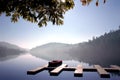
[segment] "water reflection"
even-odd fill
[[[68,54],[64,54],[64,56],[62,52],[62,54],[49,54],[51,55],[45,54],[39,54],[35,53],[37,54],[30,54],[38,58],[40,58],[44,59],[48,61],[57,60],[70,60],[74,59],[75,61],[75,58],[74,58]]]
[[[85,72],[83,73],[83,77],[74,77],[74,72],[72,71],[65,71],[61,72],[58,76],[50,76],[49,72],[47,70],[43,71],[42,72],[35,75],[27,75],[27,71],[33,69],[38,68],[36,67],[42,66],[46,64],[47,64],[48,61],[43,59],[37,58],[29,54],[23,54],[25,55],[20,55],[15,58],[4,61],[1,61],[0,64],[0,80],[120,80],[120,76],[111,74],[111,78],[109,79],[100,78],[100,76],[96,73],[98,72]],[[81,62],[73,60],[72,60],[70,61],[62,61],[65,63],[69,65],[70,66],[75,66],[79,64]],[[88,66],[90,65],[85,63],[84,65],[86,66],[87,64]]]
[[[20,55],[11,55],[13,56],[9,55],[8,56],[0,57],[0,61],[4,61],[16,58]]]
[[[111,76],[120,76],[120,72],[111,72]]]
[[[0,54],[0,61],[5,61],[16,58],[21,55],[25,54],[27,53],[12,53],[6,54],[5,52],[3,56],[3,54]]]
[[[50,55],[47,55],[43,54],[45,55],[37,54],[30,54],[38,58],[48,60],[46,61],[56,60],[60,60],[69,61],[74,60],[84,64],[85,63],[89,63],[89,65],[99,64],[100,65],[104,67],[110,67],[108,66],[112,64],[119,65],[120,67],[120,64],[119,59],[116,63],[114,62],[111,61],[113,60],[109,61],[105,61],[101,59],[100,61],[97,61],[97,57],[89,59],[87,58],[83,58],[81,62],[81,58],[80,60],[79,56],[76,55],[72,56],[67,54],[65,55],[58,54],[60,55],[57,54],[53,55],[54,54]]]

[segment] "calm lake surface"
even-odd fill
[[[38,68],[36,67],[42,66],[48,63],[48,61],[46,60],[41,59],[33,56],[30,54],[23,54],[25,55],[20,55],[13,58],[10,58],[6,60],[5,59],[0,61],[0,80],[120,80],[120,74],[118,74],[110,73],[110,77],[112,78],[100,78],[100,77],[97,72],[85,72],[83,73],[83,77],[74,77],[74,72],[72,71],[65,71],[61,72],[58,76],[50,76],[49,71],[46,70],[41,72],[34,75],[27,75],[27,71],[33,69]],[[72,60],[68,60],[70,61],[64,61],[62,62],[68,64],[68,66],[78,66],[76,65],[81,64],[85,67],[91,67],[93,66],[86,63],[76,61]]]

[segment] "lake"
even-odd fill
[[[49,71],[46,70],[41,72],[34,75],[27,75],[27,71],[33,69],[38,68],[36,67],[42,66],[48,63],[48,61],[43,59],[39,58],[36,57],[31,55],[32,54],[27,53],[27,54],[20,55],[15,57],[12,57],[8,59],[8,57],[5,61],[5,59],[0,61],[0,80],[120,80],[120,74],[110,73],[110,78],[100,78],[100,77],[97,72],[85,72],[83,73],[83,77],[74,77],[74,72],[72,71],[63,71],[57,76],[50,76]],[[73,60],[69,60],[67,61],[68,60],[62,62],[68,64],[68,66],[78,66],[76,65],[81,64],[85,67],[92,67],[92,65],[90,65],[87,63],[77,61]]]

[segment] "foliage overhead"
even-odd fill
[[[8,0],[10,1],[6,0],[0,0],[0,16],[3,12],[4,14],[5,12],[6,16],[11,16],[11,21],[13,22],[17,22],[20,17],[21,17],[26,20],[31,22],[38,23],[39,27],[46,26],[47,26],[47,22],[52,22],[54,26],[55,25],[62,25],[63,23],[64,16],[62,16],[66,13],[65,12],[73,8],[74,6],[74,0]],[[84,6],[88,4],[88,6],[90,2],[94,0],[80,0],[80,1],[82,4]],[[98,0],[96,2],[96,6],[98,6]],[[106,1],[107,0],[104,0],[104,4]]]

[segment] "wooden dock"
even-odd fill
[[[76,70],[74,72],[74,76],[81,76],[82,78],[83,74],[83,70],[82,65],[78,65],[76,68]]]
[[[99,65],[94,65],[94,66],[97,70],[100,76],[103,77],[110,77],[110,75],[107,71],[106,72],[104,68],[103,68]]]
[[[85,71],[89,72],[88,71],[92,72],[97,71],[99,74],[101,78],[110,78],[110,74],[107,72],[116,72],[120,73],[120,67],[116,65],[111,65],[111,67],[109,68],[104,68],[99,65],[94,65],[94,67],[90,68],[83,68],[82,65],[78,65],[77,67],[68,67],[67,64],[63,64],[57,67],[50,67],[47,65],[49,64],[45,65],[41,67],[39,67],[35,69],[27,71],[27,74],[35,74],[41,71],[46,70],[50,70],[49,74],[50,72],[50,75],[58,75],[61,71],[65,70],[63,71],[74,71],[74,76],[78,76],[82,77],[83,76],[83,72]]]
[[[120,72],[120,67],[116,65],[111,65],[111,67],[119,70]]]
[[[62,64],[62,65],[57,67],[51,71],[50,72],[51,75],[56,75],[60,73],[63,69],[64,68],[68,65],[66,64]]]
[[[42,71],[47,67],[49,66],[47,65],[49,64],[45,65],[41,67],[39,67],[35,69],[27,71],[27,74],[35,74],[41,71]]]

